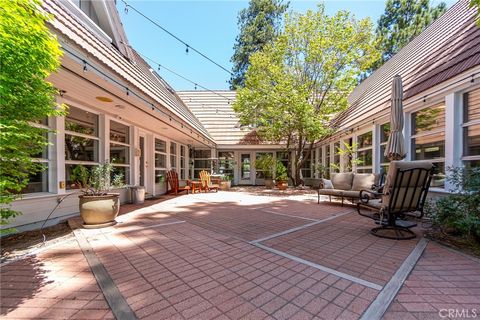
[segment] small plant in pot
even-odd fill
[[[83,219],[85,228],[97,228],[109,226],[116,224],[115,218],[117,217],[120,206],[119,193],[109,193],[108,191],[115,187],[123,187],[123,174],[119,173],[114,173],[113,167],[110,163],[106,162],[107,163],[96,166],[89,170],[82,166],[77,166],[84,169],[76,169],[78,175],[71,178],[77,178],[74,182],[82,188],[82,195],[79,196],[79,203],[80,215]]]
[[[276,167],[276,180],[277,188],[280,190],[286,190],[288,186],[288,180],[287,169],[283,163],[279,161],[278,160]]]
[[[275,161],[272,154],[262,154],[256,159],[255,164],[255,168],[260,171],[263,172],[265,185],[267,189],[272,189],[274,185],[273,176],[273,174],[275,166]]]

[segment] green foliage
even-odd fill
[[[277,182],[284,182],[288,180],[287,168],[285,166],[281,161],[277,161],[276,168],[276,174],[275,178]]]
[[[44,130],[31,125],[48,117],[63,114],[63,110],[56,109],[55,97],[57,90],[45,79],[60,66],[61,49],[55,37],[48,29],[45,22],[51,18],[39,9],[41,4],[39,0],[13,0],[2,2],[0,9],[0,71],[0,138],[0,224],[5,226],[11,218],[21,213],[12,210],[10,206],[12,201],[20,197],[19,193],[28,184],[29,176],[42,170],[42,166],[31,159],[41,153],[48,144],[47,136]]]
[[[90,170],[81,165],[76,165],[72,171],[71,178],[78,186],[82,188],[84,195],[93,196],[98,196],[106,194],[106,191],[110,190],[113,188],[118,188],[125,187],[124,180],[124,174],[121,172],[115,172],[115,169],[111,163],[108,162],[95,166]]]
[[[454,188],[453,193],[439,199],[435,203],[431,203],[426,209],[426,213],[433,218],[434,222],[445,231],[459,235],[463,237],[480,241],[480,168],[466,168],[458,167],[452,168],[448,168],[449,174],[447,178]]]
[[[238,114],[243,125],[254,125],[259,135],[267,141],[286,143],[288,149],[294,149],[293,160],[296,169],[292,176],[296,186],[302,183],[300,169],[311,153],[313,143],[331,132],[327,122],[335,114],[346,109],[348,95],[355,86],[360,72],[370,67],[371,63],[377,59],[378,54],[372,33],[372,25],[369,19],[357,20],[347,12],[341,11],[333,16],[327,16],[323,5],[319,5],[316,12],[310,10],[303,14],[286,15],[284,30],[271,44],[267,44],[263,50],[252,55],[246,75],[245,87],[238,90],[234,109]]]
[[[283,4],[283,0],[250,0],[248,8],[241,10],[238,16],[238,24],[240,32],[236,39],[234,47],[234,53],[231,59],[233,63],[233,72],[234,74],[230,80],[230,85],[231,89],[244,86],[245,77],[245,73],[248,68],[250,55],[261,50],[265,45],[273,40],[278,33],[282,17],[288,7],[288,2]]]
[[[265,178],[270,179],[273,177],[273,173],[275,169],[275,161],[272,154],[268,153],[264,154],[261,154],[257,160],[256,158],[255,164],[255,168],[259,170],[263,171]]]
[[[388,0],[386,4],[385,11],[381,16],[378,21],[376,33],[379,43],[379,49],[382,53],[380,59],[376,62],[371,71],[375,70],[387,61],[418,35],[435,20],[443,14],[446,10],[446,4],[442,2],[437,6],[432,7],[429,0]]]
[[[344,165],[341,169],[340,164],[336,164],[332,163],[330,166],[336,171],[350,172],[353,171],[353,165],[362,165],[363,161],[360,159],[353,157],[356,153],[358,148],[356,143],[350,144],[342,140],[343,148],[339,146],[335,151],[337,155],[344,158]]]
[[[477,21],[477,24],[480,28],[480,0],[471,0],[470,2],[470,6],[471,8],[476,7],[477,11],[476,17]]]

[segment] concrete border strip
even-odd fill
[[[352,209],[349,211],[345,212],[333,215],[333,216],[319,220],[315,220],[314,222],[297,227],[285,230],[265,237],[260,239],[255,240],[248,242],[251,244],[255,244],[281,236],[294,232],[322,223],[348,214],[353,213]]]
[[[425,249],[428,243],[428,239],[422,237],[413,250],[387,284],[383,288],[376,298],[369,306],[363,314],[360,320],[380,320],[392,302],[408,276],[415,266]]]
[[[353,282],[376,290],[382,290],[382,286],[350,275],[327,267],[318,264],[289,254],[266,246],[258,243],[253,243],[253,245],[265,250],[292,260],[309,266],[328,273]]]
[[[78,222],[71,221],[71,224],[74,234],[79,245],[104,296],[116,319],[121,320],[126,320],[137,319],[135,314],[107,271],[96,255],[93,249],[87,239],[80,230]]]

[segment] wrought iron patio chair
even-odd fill
[[[412,217],[417,219],[423,217],[423,211],[426,198],[431,181],[433,172],[433,166],[431,162],[425,161],[391,161],[383,192],[381,195],[367,190],[361,190],[360,200],[357,204],[357,211],[361,215],[375,220],[380,226],[372,229],[371,233],[378,237],[400,240],[403,240],[415,238],[415,233],[410,229],[417,225],[416,222],[407,220],[407,218]]]

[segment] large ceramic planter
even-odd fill
[[[280,190],[286,190],[288,187],[288,183],[285,181],[278,181],[277,184],[277,188]]]
[[[120,204],[119,194],[106,194],[108,195],[96,196],[84,196],[86,195],[79,196],[79,200],[80,214],[84,222],[84,228],[99,228],[109,226],[116,224],[115,218],[116,218],[119,212]]]
[[[226,190],[230,189],[231,187],[231,181],[229,180],[225,180],[227,181],[221,181],[220,188],[220,189],[225,191]]]
[[[274,185],[274,180],[270,178],[266,178],[264,179],[265,187],[268,189],[273,189]]]

